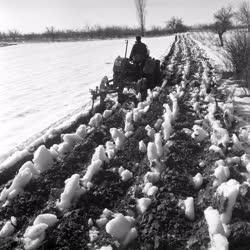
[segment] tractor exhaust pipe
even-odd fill
[[[125,54],[125,59],[127,55],[128,41],[129,40],[125,40],[126,45]]]

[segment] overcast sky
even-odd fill
[[[134,0],[0,0],[0,31],[7,31],[11,29],[16,29],[21,32],[43,32],[46,26],[54,26],[58,29],[80,29],[87,25],[91,26],[97,24],[102,26],[113,25],[127,25],[133,27],[137,25],[137,21]],[[233,7],[237,7],[241,0],[147,0],[147,6],[146,27],[149,28],[154,25],[159,26],[163,26],[167,20],[174,16],[182,17],[185,24],[190,25],[200,23],[208,23],[213,21],[213,13],[219,8],[230,3]]]

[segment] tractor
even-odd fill
[[[118,102],[122,104],[127,98],[127,94],[124,93],[124,88],[130,89],[134,89],[136,93],[141,93],[141,99],[145,101],[147,94],[147,89],[152,89],[160,83],[161,79],[160,61],[150,57],[147,58],[144,65],[139,65],[132,62],[126,57],[127,49],[127,45],[126,48],[125,57],[118,56],[115,60],[113,67],[113,79],[109,79],[105,75],[101,81],[99,88],[98,86],[94,89],[89,89],[92,96],[92,109],[95,101],[100,95],[100,107],[104,106],[104,99],[106,98],[107,94],[116,93],[118,94]]]

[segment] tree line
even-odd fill
[[[102,26],[86,27],[80,30],[70,30],[72,29],[64,30],[58,30],[53,26],[49,26],[51,27],[46,27],[45,31],[41,33],[28,33],[24,34],[16,30],[11,30],[7,32],[0,32],[0,41],[5,42],[11,42],[34,41],[63,41],[97,39],[116,38],[120,38],[134,36],[141,34],[140,28],[136,28],[116,26],[100,27]],[[144,35],[149,36],[154,36],[167,35],[173,33],[169,29],[155,26],[150,29],[145,31],[144,30]]]
[[[136,13],[138,20],[139,24],[138,28],[125,27],[115,26],[104,27],[98,26],[91,27],[87,26],[80,30],[57,30],[54,26],[46,27],[45,31],[41,33],[34,33],[23,34],[17,30],[11,30],[7,32],[0,32],[0,42],[11,42],[34,41],[56,41],[79,40],[96,39],[117,38],[133,36],[139,35],[144,36],[156,36],[172,34],[178,32],[184,32],[188,30],[187,26],[183,25],[183,23],[181,19],[173,17],[167,24],[165,27],[155,26],[148,30],[145,29],[146,13],[146,0],[135,0]]]
[[[250,32],[250,15],[249,4],[245,1],[240,5],[239,10],[233,11],[232,6],[223,7],[214,14],[214,23],[196,26],[187,26],[180,17],[172,17],[166,22],[164,27],[155,26],[148,30],[145,29],[146,15],[146,0],[135,0],[136,13],[138,20],[139,26],[135,28],[116,26],[110,26],[106,27],[96,26],[91,27],[87,26],[80,30],[60,30],[53,26],[46,27],[44,32],[40,33],[31,33],[23,34],[17,30],[11,30],[7,32],[0,32],[0,42],[41,41],[55,41],[80,40],[95,39],[118,38],[134,36],[139,34],[142,36],[159,36],[196,30],[210,30],[218,34],[221,46],[224,46],[223,35],[228,29],[243,27],[247,27]],[[237,25],[233,25],[233,18],[238,21]]]
[[[250,33],[250,7],[248,1],[244,1],[240,3],[238,10],[234,11],[231,6],[222,7],[214,13],[214,23],[202,25],[194,27],[189,27],[183,23],[182,19],[178,17],[172,17],[166,24],[166,29],[171,33],[179,33],[188,31],[193,30],[209,30],[214,32],[218,34],[221,46],[224,46],[223,34],[230,29],[239,28],[247,28]],[[146,4],[147,0],[135,0],[136,12],[140,28],[141,35],[143,36],[145,32],[146,10]],[[235,23],[233,26],[233,19],[235,19]]]

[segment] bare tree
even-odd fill
[[[55,40],[55,34],[56,32],[55,27],[51,26],[50,27],[46,27],[46,32],[45,32],[47,36],[47,37],[53,41]]]
[[[141,32],[141,36],[144,36],[145,30],[145,25],[146,9],[146,0],[135,0],[136,9],[137,13],[137,17],[139,22]]]
[[[16,30],[10,30],[8,33],[8,35],[14,43],[15,41],[16,43],[18,36],[22,35]]]
[[[244,73],[247,67],[248,60],[248,56],[249,54],[247,48],[247,36],[245,32],[242,32],[238,30],[230,35],[230,39],[226,42],[225,47],[226,51],[227,51],[226,55],[229,60],[231,63],[237,76],[239,76],[243,73]]]
[[[167,23],[167,28],[174,33],[179,32],[183,32],[187,31],[187,27],[183,24],[183,20],[180,18],[176,17],[172,17]]]
[[[240,4],[240,6],[238,12],[236,13],[236,17],[240,23],[247,26],[248,28],[248,32],[250,32],[250,6],[248,2],[244,1]]]
[[[236,17],[241,24],[246,25],[248,29],[247,36],[246,56],[247,60],[246,61],[246,75],[245,73],[246,78],[246,82],[248,86],[249,89],[250,87],[250,6],[248,2],[244,1],[240,4],[238,12],[236,13]]]
[[[220,41],[220,45],[223,46],[224,44],[223,39],[223,35],[226,31],[230,29],[232,25],[232,21],[231,20],[233,16],[233,14],[231,6],[227,6],[229,7],[224,7],[218,10],[214,15],[215,21],[214,28],[216,32],[219,36]]]

